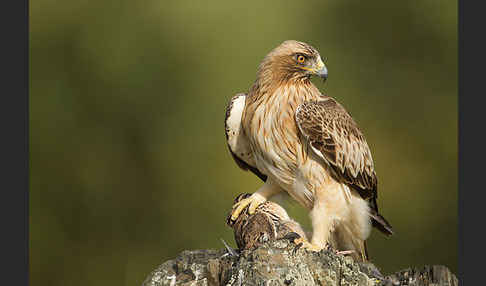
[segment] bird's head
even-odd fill
[[[307,80],[314,75],[326,80],[328,74],[327,69],[321,58],[319,52],[307,43],[291,40],[287,40],[271,51],[265,58],[260,66],[260,76],[271,76],[273,80],[285,81],[294,80]]]

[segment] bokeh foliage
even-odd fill
[[[30,2],[30,268],[32,285],[139,285],[154,267],[185,249],[223,248],[220,237],[235,246],[231,231],[223,221],[236,194],[255,191],[262,184],[256,177],[239,169],[227,151],[223,129],[224,107],[233,94],[247,90],[254,80],[257,66],[266,53],[286,39],[303,40],[319,50],[329,69],[329,80],[325,83],[314,81],[322,91],[338,99],[360,124],[372,150],[379,181],[379,202],[381,211],[395,227],[396,235],[388,240],[374,230],[369,241],[371,258],[386,274],[412,265],[443,264],[457,272],[457,5],[456,1],[185,1],[65,1],[39,0]],[[304,225],[309,226],[307,214],[295,204],[287,203],[286,208]]]

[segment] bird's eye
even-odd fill
[[[300,63],[304,63],[305,61],[305,57],[302,55],[298,55],[297,57],[297,61]]]

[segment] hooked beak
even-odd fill
[[[328,76],[328,72],[326,67],[320,58],[317,67],[314,71],[314,74],[322,78],[323,78],[324,82],[326,80]]]
[[[324,79],[325,80],[326,80],[328,76],[328,72],[326,67],[324,65],[321,69],[317,70],[315,74],[320,77]]]

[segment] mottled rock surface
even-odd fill
[[[254,214],[250,215],[245,210],[235,222],[227,218],[227,224],[233,228],[239,251],[228,248],[220,250],[204,250],[184,251],[175,258],[162,264],[149,275],[143,283],[142,286],[177,285],[313,285],[381,285],[392,286],[397,285],[426,286],[458,286],[458,279],[444,266],[426,266],[422,268],[407,269],[385,277],[380,272],[372,263],[357,263],[351,256],[338,255],[332,250],[323,250],[319,252],[313,252],[305,250],[286,238],[292,233],[306,239],[306,235],[298,223],[292,220],[283,208],[272,202],[266,202],[260,206]],[[250,194],[242,194],[235,199],[236,203]]]
[[[230,256],[226,250],[205,250],[185,251],[175,258],[162,264],[149,275],[143,283],[142,286],[175,285],[388,285],[428,285],[433,286],[452,285],[458,285],[457,279],[445,266],[429,266],[419,269],[407,269],[385,277],[382,276],[373,264],[365,264],[357,263],[350,257],[339,255],[329,250],[324,250],[318,253],[296,248],[296,245],[286,240],[278,240],[266,243],[253,250],[244,250],[237,256]]]

